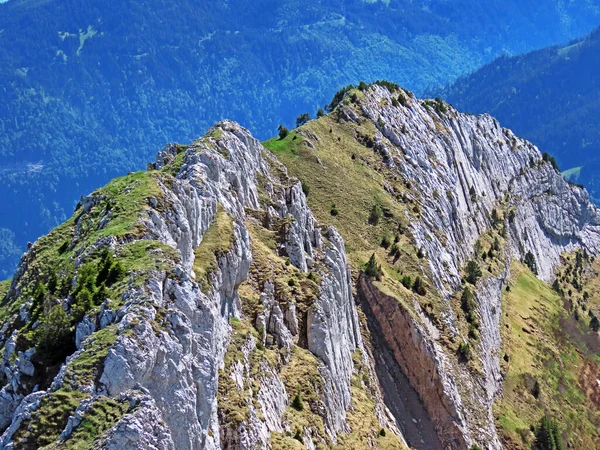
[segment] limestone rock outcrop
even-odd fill
[[[54,430],[58,443],[78,438],[77,430],[90,407],[106,398],[136,404],[120,410],[109,429],[101,431],[94,441],[103,448],[162,448],[166,449],[271,448],[272,432],[290,440],[295,432],[285,414],[291,407],[293,392],[287,392],[291,382],[281,375],[299,352],[314,365],[313,377],[298,382],[313,387],[314,395],[305,408],[324,425],[317,429],[308,424],[299,431],[306,443],[335,443],[340,435],[352,432],[346,417],[352,409],[352,379],[358,370],[355,359],[368,366],[363,346],[342,239],[333,228],[321,228],[311,214],[299,182],[287,177],[286,169],[243,128],[233,122],[222,122],[189,147],[167,146],[159,155],[151,173],[152,190],[142,196],[143,213],[134,220],[136,233],[112,240],[103,236],[90,243],[77,241],[94,225],[98,231],[111,225],[114,204],[101,192],[91,194],[82,203],[73,226],[74,238],[64,246],[77,249],[76,272],[95,254],[105,249],[119,256],[124,244],[158,242],[170,249],[155,252],[155,259],[166,258],[168,264],[145,271],[130,270],[122,294],[88,310],[76,328],[76,349],[44,392],[19,380],[20,373],[34,379],[33,367],[8,333],[3,337],[5,357],[2,366],[6,375],[2,396],[2,448],[17,448],[25,442],[26,425],[35,422],[35,414],[62,391],[87,398],[68,415],[68,422]],[[100,333],[110,334],[112,338],[92,377],[73,376],[79,360],[93,353]],[[8,298],[18,301],[20,289],[28,289],[26,276],[16,275]],[[369,414],[379,416],[377,429],[387,426],[384,406],[379,402]],[[244,313],[248,297],[256,294],[255,317]],[[40,242],[23,259],[34,263]],[[18,329],[19,319],[15,315],[7,328]],[[237,391],[238,404],[228,404],[229,396]],[[237,327],[254,323],[258,326],[242,332]],[[125,194],[135,191],[136,181],[125,187]],[[289,291],[282,292],[280,278],[287,280]],[[67,312],[73,301],[71,293],[65,303]],[[260,248],[265,254],[255,255],[252,248]],[[218,387],[228,380],[228,391]],[[92,215],[102,218],[92,224]]]

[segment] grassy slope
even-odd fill
[[[401,180],[394,180],[378,155],[355,139],[355,128],[364,134],[374,133],[373,124],[355,125],[336,121],[334,113],[319,119],[311,121],[282,140],[275,138],[264,143],[309,189],[308,203],[320,222],[336,226],[345,240],[348,257],[356,275],[374,250],[386,274],[379,287],[411,308],[409,299],[415,297],[435,315],[437,308],[445,308],[429,289],[426,297],[415,296],[398,282],[401,274],[418,275],[421,271],[415,248],[408,236],[402,236],[401,244],[404,251],[399,261],[394,262],[379,245],[383,235],[388,233],[393,235],[407,212],[411,218],[416,217],[411,207],[383,190],[384,181],[402,189]],[[508,444],[517,447],[529,444],[533,437],[529,427],[537,424],[545,410],[564,423],[564,441],[576,443],[577,448],[592,448],[598,444],[598,434],[594,427],[600,424],[597,414],[583,395],[579,380],[583,368],[589,371],[589,358],[581,353],[574,344],[578,336],[560,334],[560,321],[566,317],[563,303],[550,287],[536,278],[519,264],[513,266],[512,290],[505,295],[505,324],[502,329],[504,350],[511,362],[503,367],[508,370],[504,392],[496,407],[499,427]],[[377,227],[368,224],[369,211],[374,204],[379,204],[394,216],[390,219],[383,219]],[[479,261],[483,269],[490,268],[493,274],[499,273],[504,265],[501,259]],[[487,250],[495,236],[504,244],[496,229],[481,237],[482,248]],[[529,393],[537,379],[542,392],[537,400]],[[312,133],[319,140],[311,139],[314,149],[302,142]],[[461,318],[460,301],[457,297],[454,307],[457,318]],[[596,281],[594,293],[593,299],[600,298],[600,282]],[[340,211],[336,217],[331,214],[332,204]],[[467,331],[461,319],[458,324]],[[445,341],[453,350],[455,345]]]
[[[212,223],[202,237],[202,241],[195,251],[195,258],[193,268],[195,272],[197,281],[202,284],[209,281],[209,274],[217,269],[217,255],[225,253],[230,249],[234,238],[233,220],[224,210],[220,205]]]
[[[264,143],[288,169],[290,173],[298,178],[309,188],[308,203],[320,223],[335,226],[344,238],[348,258],[355,277],[374,252],[386,276],[378,284],[379,288],[401,301],[409,310],[413,309],[413,293],[401,285],[400,278],[407,274],[413,278],[427,274],[428,268],[418,258],[416,248],[409,233],[405,231],[407,221],[415,219],[419,214],[412,209],[417,205],[393,196],[383,188],[385,184],[392,185],[399,193],[408,193],[410,189],[399,176],[385,166],[381,156],[355,138],[355,131],[364,136],[374,136],[376,129],[374,124],[368,121],[360,126],[347,122],[337,122],[335,112],[311,122],[292,132],[283,140],[275,138]],[[427,296],[418,298],[422,306],[435,319],[441,309],[446,307],[425,279],[428,292]],[[386,234],[393,242],[397,235],[400,252],[398,257],[393,257],[380,244]],[[379,205],[385,213],[377,225],[369,225],[369,215],[374,205]],[[301,135],[311,136],[316,136],[318,140],[310,139],[314,149],[302,142],[306,139]],[[339,215],[331,215],[334,204]],[[359,91],[354,91],[358,97],[362,95]]]
[[[137,273],[136,284],[143,283],[148,272],[154,270],[166,270],[179,258],[177,250],[159,242],[150,240],[128,240],[141,238],[144,232],[140,219],[144,217],[150,198],[158,199],[159,208],[164,206],[158,182],[168,181],[169,175],[156,172],[139,172],[114,180],[95,192],[102,199],[85,214],[80,206],[71,218],[35,243],[27,256],[26,269],[18,284],[20,294],[15,298],[6,298],[0,302],[0,321],[4,322],[16,313],[20,305],[28,299],[38,284],[50,285],[50,281],[53,277],[59,286],[56,292],[48,291],[44,303],[50,305],[65,295],[60,286],[71,286],[71,279],[76,273],[74,264],[75,258],[84,252],[101,237],[110,235],[129,241],[121,244],[115,250],[116,258],[128,274]],[[116,327],[110,326],[92,334],[84,345],[85,351],[68,363],[62,388],[52,393],[43,400],[40,408],[15,435],[15,441],[24,448],[37,448],[54,442],[66,424],[67,420],[82,399],[89,397],[89,393],[79,391],[79,387],[94,380],[98,375],[109,349],[118,337]],[[68,445],[75,448],[85,442],[92,443],[124,409],[111,400],[105,399],[97,412],[94,406],[84,422],[85,428],[72,437]],[[129,277],[125,277],[107,288],[106,296],[111,299],[111,308],[118,308],[123,293],[129,286]],[[28,349],[31,324],[19,324],[14,321],[12,326],[20,327],[18,343]],[[87,264],[97,264],[100,254],[95,251],[88,254],[83,261]],[[111,218],[105,226],[98,227],[109,212]],[[8,286],[4,281],[0,286],[2,299]],[[76,326],[76,321],[72,318],[72,327]],[[43,384],[48,381],[43,378],[39,382]],[[92,309],[100,307],[95,304]]]
[[[287,259],[277,255],[276,248],[282,234],[279,229],[286,225],[286,219],[281,219],[269,230],[262,226],[262,213],[256,210],[255,217],[250,217],[247,222],[250,231],[253,259],[248,278],[239,288],[243,316],[240,320],[232,319],[232,336],[225,359],[224,367],[220,374],[219,399],[219,409],[222,423],[235,427],[249,417],[248,401],[252,401],[251,387],[254,397],[261,386],[259,378],[262,371],[261,364],[266,364],[279,372],[289,397],[284,419],[291,431],[271,434],[271,444],[274,449],[304,448],[300,441],[306,428],[310,428],[320,436],[325,437],[325,424],[321,414],[324,408],[322,400],[322,377],[319,371],[320,361],[307,349],[305,340],[307,311],[318,294],[318,282],[320,277],[316,273],[304,274],[290,264]],[[367,443],[374,443],[381,449],[404,449],[395,434],[389,433],[379,437],[380,425],[375,416],[375,402],[364,380],[368,380],[366,369],[359,364],[361,358],[355,358],[357,371],[352,383],[354,409],[349,412],[348,421],[351,433],[339,435],[338,448],[365,449]],[[300,331],[298,343],[292,346],[288,364],[282,364],[282,358],[286,356],[285,349],[277,349],[277,345],[263,345],[264,330],[255,328],[255,317],[262,309],[259,299],[263,284],[268,280],[273,282],[277,300],[285,311],[287,302],[295,302]],[[242,360],[241,345],[251,338],[258,342],[248,359],[250,374],[245,380],[244,392],[240,392],[233,380],[229,375],[238,361]],[[297,409],[292,406],[292,400],[297,394],[302,400],[303,408]],[[326,443],[317,441],[317,449],[333,447],[332,441]]]
[[[504,293],[502,325],[503,353],[508,356],[508,362],[503,361],[503,368],[506,372],[503,393],[497,402],[495,411],[499,428],[509,448],[528,448],[534,438],[529,427],[536,426],[544,413],[548,413],[558,421],[563,431],[563,439],[574,448],[597,448],[600,443],[598,428],[600,424],[600,410],[586,398],[579,376],[589,358],[578,350],[564,329],[563,321],[567,315],[560,296],[522,265],[516,262],[512,264],[510,291]]]

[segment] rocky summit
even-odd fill
[[[72,218],[30,246],[11,280],[0,283],[0,344],[1,348],[0,447],[14,449],[61,448],[152,449],[523,449],[540,444],[545,437],[567,449],[600,447],[600,338],[598,334],[600,310],[600,215],[585,190],[564,180],[548,157],[487,115],[464,115],[440,100],[421,100],[390,82],[346,87],[335,95],[327,114],[262,144],[236,122],[222,121],[190,145],[168,144],[146,171],[129,174],[81,199]]]

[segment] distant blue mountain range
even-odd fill
[[[214,121],[225,118],[237,120],[262,139],[273,135],[279,122],[292,126],[298,113],[314,113],[344,84],[387,78],[419,93],[429,86],[444,84],[506,52],[514,54],[568,40],[589,31],[600,22],[600,1],[576,0],[567,3],[555,0],[427,1],[298,0],[160,1],[156,0],[108,2],[97,0],[11,0],[0,6],[0,278],[10,275],[27,241],[34,239],[69,216],[79,197],[116,175],[143,168],[161,146],[170,141],[189,141],[204,132]]]

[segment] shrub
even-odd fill
[[[539,450],[564,450],[559,428],[557,422],[545,416],[541,419],[539,427],[537,427],[535,434],[534,449]]]
[[[70,242],[69,240],[65,240],[58,249],[58,253],[61,254],[65,253],[67,250],[70,244]]]
[[[400,88],[398,84],[385,80],[378,80],[373,83],[377,85],[387,88],[390,92],[393,92],[399,90]]]
[[[106,286],[110,286],[116,282],[121,280],[126,274],[126,270],[123,267],[120,262],[116,261],[111,267],[110,271],[106,280]]]
[[[339,215],[339,211],[336,206],[335,204],[332,204],[330,211],[330,213],[332,216],[336,216]]]
[[[95,285],[99,286],[106,281],[109,275],[111,267],[113,263],[113,257],[111,253],[106,248],[103,252],[99,266],[99,269],[95,281]]]
[[[92,293],[87,287],[83,287],[74,298],[74,302],[72,306],[72,311],[73,317],[76,322],[80,321],[88,310],[90,310],[93,306],[93,297]]]
[[[564,293],[560,285],[558,278],[556,278],[553,283],[552,286],[553,290],[559,294],[560,296],[564,296]]]
[[[108,292],[107,292],[105,284],[103,283],[93,295],[93,303],[96,305],[100,305],[108,296]]]
[[[538,380],[536,380],[532,388],[531,393],[532,394],[534,398],[538,399],[540,395],[541,391],[541,389]]]
[[[466,286],[461,297],[461,307],[465,314],[466,320],[471,324],[477,327],[478,323],[476,314],[477,306],[474,296],[470,288]]]
[[[299,127],[307,123],[311,119],[309,114],[308,113],[304,113],[297,117],[296,122],[296,127]]]
[[[473,324],[469,324],[468,335],[470,339],[477,340],[479,337],[479,333],[475,325]]]
[[[481,253],[482,251],[482,245],[480,239],[477,239],[477,240],[474,245],[474,253],[477,255]]]
[[[415,293],[422,296],[426,295],[426,290],[424,286],[424,284],[422,280],[419,276],[417,276],[414,281],[412,288]]]
[[[493,226],[496,226],[501,223],[501,219],[496,209],[493,209],[492,212],[491,218]]]
[[[407,289],[411,289],[412,285],[412,281],[410,276],[408,275],[406,275],[402,277],[401,282],[403,286]]]
[[[308,197],[310,192],[310,188],[307,183],[303,182],[301,184],[302,190],[305,196]]]
[[[600,328],[600,321],[597,316],[594,315],[591,319],[590,322],[590,327],[594,332],[598,332]]]
[[[300,430],[296,430],[295,435],[294,433],[293,439],[294,439],[302,443],[303,443],[303,439]]]
[[[398,96],[398,101],[402,106],[406,107],[407,105],[407,101],[405,96],[401,91]]]
[[[285,139],[288,135],[289,133],[289,129],[281,124],[280,124],[278,128],[279,135],[279,139],[281,140]]]
[[[471,347],[468,342],[463,342],[459,345],[458,352],[459,356],[462,360],[467,361],[469,361],[472,357],[472,352]]]
[[[375,256],[375,254],[373,254],[367,263],[364,272],[368,277],[373,278],[380,280],[382,275],[382,270],[380,265],[378,265]]]
[[[469,193],[471,201],[474,203],[477,201],[477,194],[475,189],[472,185],[469,190]]]
[[[382,217],[382,211],[380,206],[378,205],[374,205],[371,211],[369,216],[368,223],[372,225],[377,225]]]
[[[474,260],[469,260],[466,266],[466,281],[472,284],[475,285],[482,275],[481,269],[478,264]]]
[[[59,361],[64,357],[71,352],[73,327],[69,318],[61,305],[54,305],[47,314],[43,316],[38,326],[33,333],[33,341],[40,357],[46,364],[51,365]]]
[[[437,97],[435,100],[435,110],[436,110],[438,114],[444,114],[447,112],[447,108],[445,104],[441,98]]]
[[[525,256],[523,261],[526,266],[536,275],[538,274],[537,264],[535,260],[535,258],[531,251],[528,251]]]
[[[560,173],[560,171],[559,167],[555,158],[549,154],[545,152],[543,153],[542,154],[543,160],[550,163],[553,168],[556,172]]]
[[[391,256],[395,257],[400,255],[401,250],[399,244],[395,243],[392,247],[390,251],[390,256]]]
[[[516,213],[514,209],[511,209],[508,213],[508,219],[509,223],[513,223],[516,215]]]
[[[298,411],[303,411],[304,407],[303,405],[303,401],[301,396],[298,392],[294,397],[291,406]]]
[[[386,436],[386,430],[382,428],[379,432],[379,436],[384,437]]]
[[[349,85],[337,91],[330,103],[325,106],[325,110],[328,112],[332,112],[343,100],[347,92],[355,88],[353,85]],[[366,89],[366,84],[365,86],[362,90]],[[359,87],[363,85],[359,85]]]
[[[492,245],[492,249],[495,251],[500,251],[500,243],[498,237],[495,237],[494,241]]]
[[[96,283],[98,282],[98,277],[96,273],[97,269],[91,262],[81,265],[77,273],[77,282],[73,294],[77,295],[81,289],[87,288],[91,293],[95,290]],[[100,283],[105,280],[100,280]]]
[[[421,259],[425,256],[423,251],[422,248],[419,248],[416,255],[417,255],[418,258]]]
[[[316,118],[320,118],[324,116],[325,116],[325,111],[321,108],[319,108],[316,115],[318,117]]]
[[[385,234],[382,239],[380,244],[384,249],[388,249],[389,248],[391,244],[391,240],[387,234]]]
[[[46,287],[43,283],[39,283],[34,290],[32,297],[33,298],[32,307],[31,305],[32,322],[36,321],[42,311],[46,298],[48,291]]]

